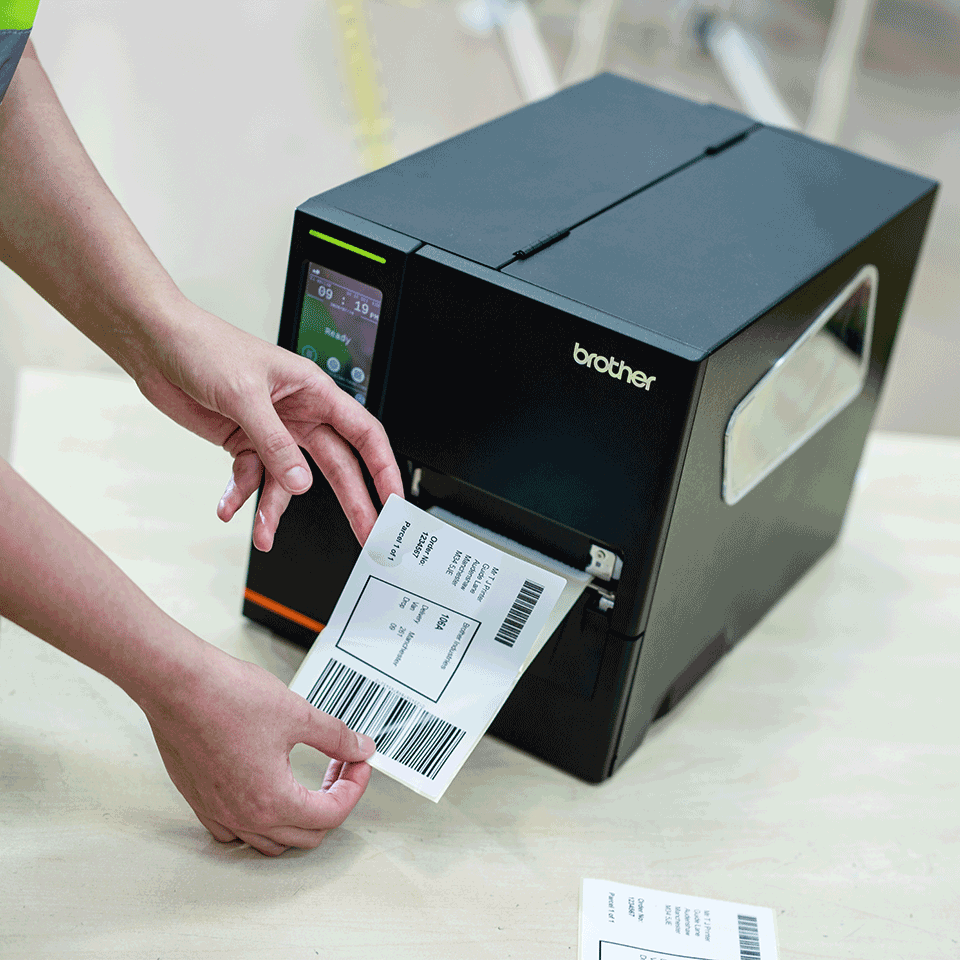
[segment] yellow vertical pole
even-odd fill
[[[396,160],[391,135],[392,122],[386,110],[386,98],[378,74],[379,65],[374,54],[372,40],[364,7],[364,0],[331,0],[341,47],[341,60],[347,97],[355,117],[354,131],[365,169],[371,171]]]

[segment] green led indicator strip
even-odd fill
[[[310,235],[375,261],[382,264],[386,263],[385,259],[371,252],[365,250],[315,230],[310,229]]]

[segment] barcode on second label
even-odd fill
[[[757,918],[738,914],[738,929],[741,960],[760,960],[761,956],[760,951],[758,923]]]
[[[306,699],[317,708],[341,720],[353,730],[369,735],[377,744],[377,752],[433,780],[465,735],[463,730],[435,716],[391,687],[368,678],[334,659],[330,659]]]
[[[513,647],[523,627],[529,619],[537,602],[544,591],[544,587],[532,581],[526,580],[495,638],[499,642],[508,646]]]

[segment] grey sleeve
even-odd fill
[[[0,30],[0,100],[2,100],[16,69],[26,45],[31,30],[8,30]]]

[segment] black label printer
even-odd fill
[[[612,75],[602,75],[312,198],[296,210],[278,343],[311,358],[385,423],[412,500],[427,510],[434,505],[593,575],[593,581],[530,666],[491,727],[492,733],[591,782],[609,777],[638,747],[650,722],[667,711],[836,540],[937,189],[934,182],[790,132],[765,127],[734,111],[691,102]],[[333,609],[360,550],[329,487],[316,469],[313,488],[289,504],[270,554],[251,551],[244,614],[289,639],[309,646]]]

